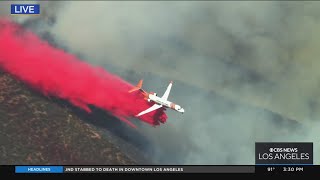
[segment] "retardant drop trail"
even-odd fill
[[[29,85],[46,95],[53,96],[70,101],[72,104],[90,112],[88,105],[90,104],[110,112],[124,121],[130,122],[128,119],[138,113],[150,107],[150,104],[137,94],[129,94],[128,90],[134,86],[119,77],[108,72],[101,68],[92,66],[78,59],[74,56],[62,50],[53,47],[33,33],[24,29],[19,25],[7,19],[0,19],[0,68],[8,72]],[[140,117],[141,120],[154,126],[166,122],[167,116],[163,110],[158,110]]]

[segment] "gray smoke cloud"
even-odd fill
[[[67,47],[70,52],[77,54],[90,63],[103,66],[108,70],[113,71],[111,65],[124,70],[118,74],[134,83],[140,78],[147,79],[144,86],[148,91],[153,89],[160,94],[165,90],[167,82],[160,79],[142,76],[146,73],[152,73],[158,77],[176,81],[169,98],[184,106],[187,112],[183,116],[167,110],[169,124],[156,129],[142,126],[141,130],[155,143],[152,149],[153,161],[160,163],[183,164],[254,164],[254,141],[309,141],[315,143],[315,152],[319,150],[317,134],[319,134],[319,89],[320,65],[318,48],[320,44],[320,2],[278,2],[274,1],[262,2],[243,1],[237,2],[181,2],[158,1],[152,2],[140,1],[124,2],[94,2],[76,1],[74,2],[44,2],[43,8],[46,13],[40,17],[54,17],[55,23],[49,27],[40,23],[36,30],[40,32],[48,31],[53,35],[55,41]],[[127,76],[128,71],[141,72],[141,76],[134,78]],[[283,118],[292,123],[280,124]],[[302,126],[291,125],[294,121],[300,122]],[[315,162],[319,162],[319,157],[315,154]],[[33,17],[19,21],[32,20]]]

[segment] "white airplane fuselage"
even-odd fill
[[[162,98],[157,96],[153,94],[149,94],[148,96],[148,100],[149,102],[152,101],[167,108],[169,108],[181,113],[184,113],[184,109],[182,108],[181,107],[181,106],[174,103],[170,101],[162,99]]]
[[[173,83],[172,84],[172,80],[169,84],[165,92],[162,96],[163,97],[158,97],[156,93],[152,92],[149,93],[142,89],[143,80],[140,80],[137,85],[127,92],[131,93],[135,91],[140,91],[143,95],[145,100],[147,100],[148,102],[152,102],[156,103],[152,105],[152,106],[136,115],[136,117],[140,116],[163,107],[164,108],[169,108],[178,112],[183,113],[184,113],[185,110],[179,105],[167,100]]]

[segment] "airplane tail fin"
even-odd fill
[[[143,80],[141,79],[136,86],[137,87],[135,87],[128,91],[129,93],[140,90],[141,89],[142,89]]]

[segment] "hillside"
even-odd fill
[[[114,144],[99,130],[84,121],[67,105],[62,105],[55,100],[46,97],[34,92],[28,88],[22,83],[16,80],[9,75],[0,71],[0,157],[2,165],[13,164],[114,164],[136,164],[136,161],[130,158]]]

